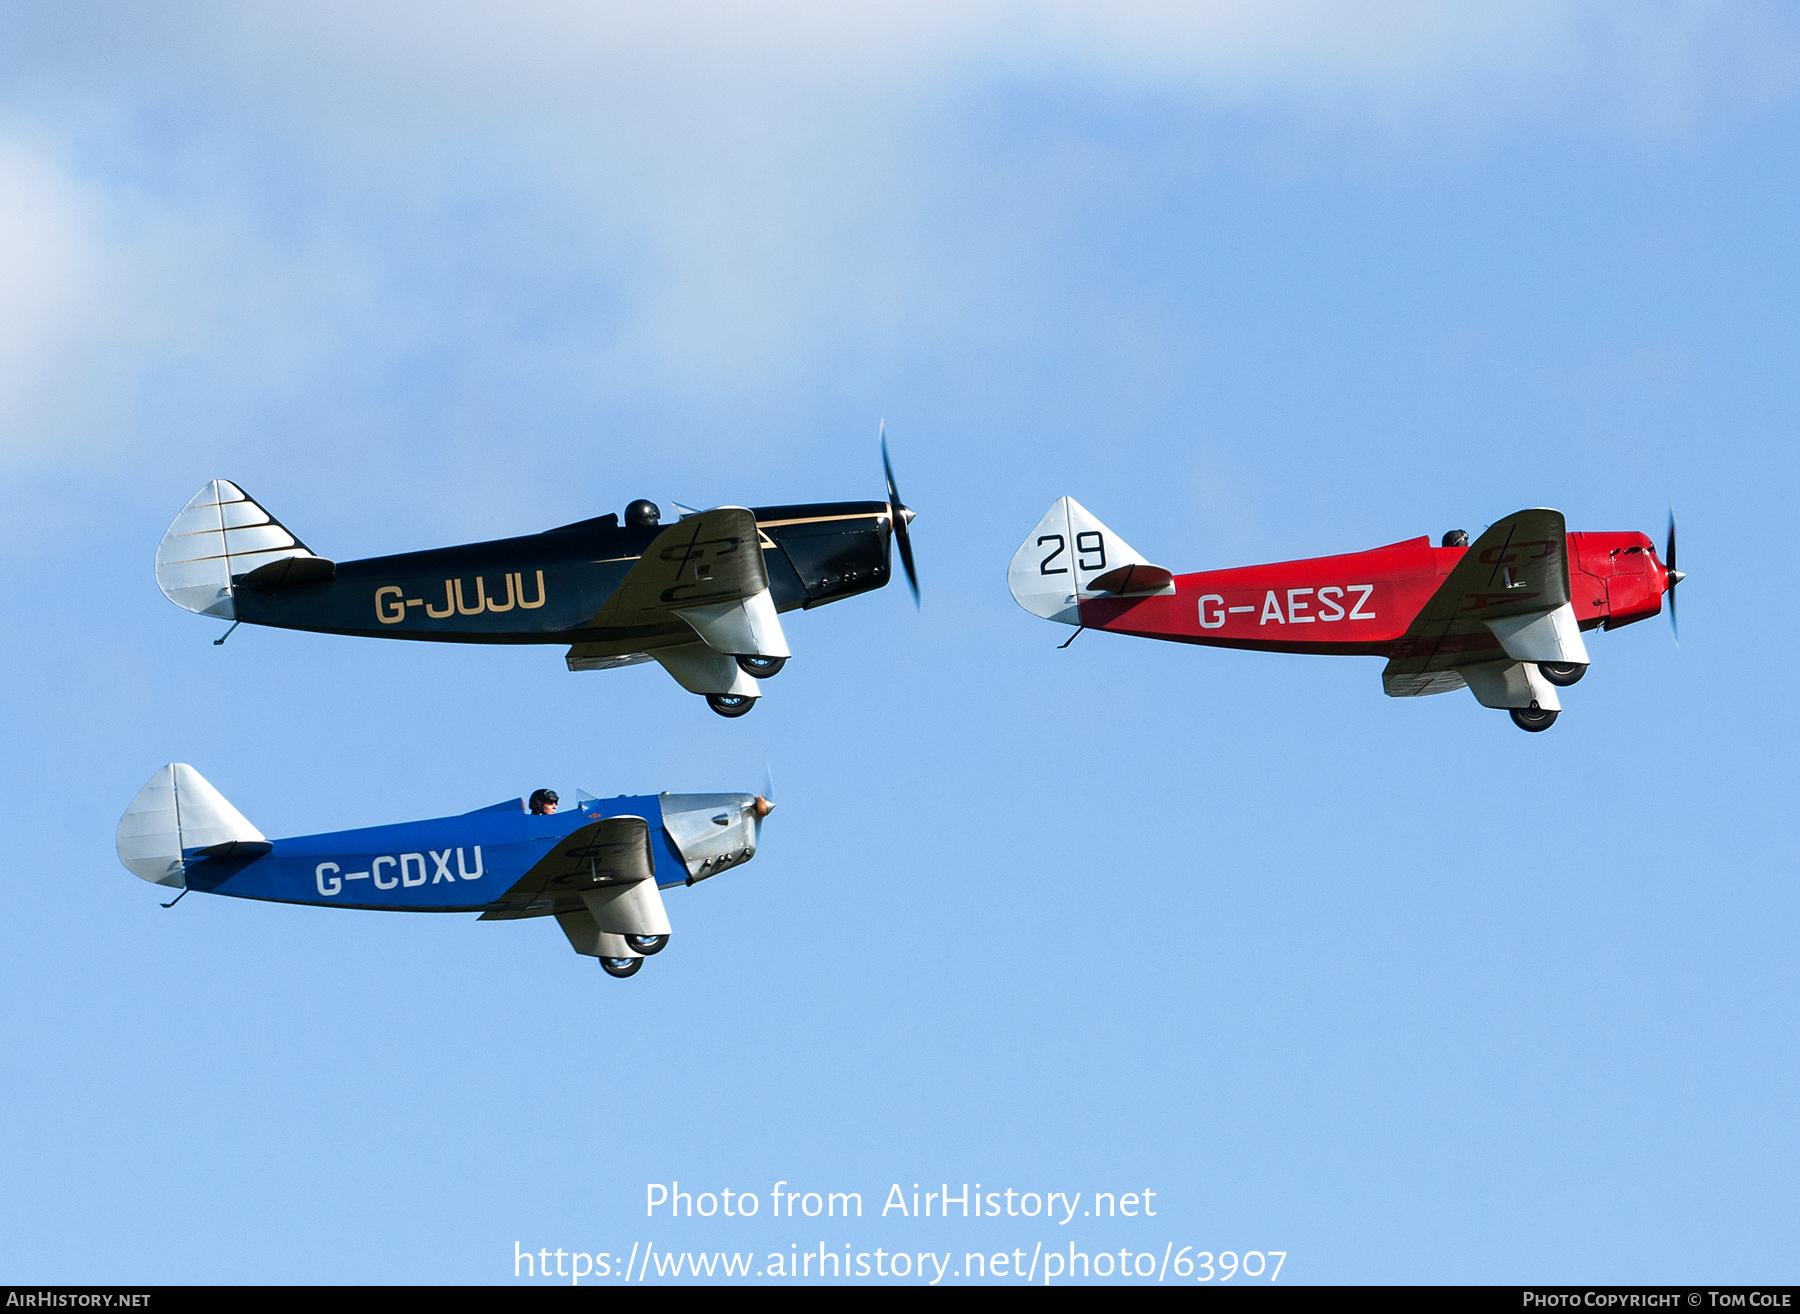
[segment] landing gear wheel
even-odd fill
[[[1538,667],[1539,673],[1551,684],[1561,687],[1569,687],[1578,682],[1586,673],[1587,665],[1575,663],[1549,663],[1539,662]]]
[[[644,961],[644,958],[617,958],[601,957],[598,961],[607,974],[616,978],[627,978],[639,971]]]
[[[650,936],[628,935],[624,937],[629,947],[646,956],[654,955],[667,946],[670,937],[666,934]]]
[[[728,718],[740,717],[748,713],[756,703],[757,698],[745,695],[707,694],[706,699],[709,706],[715,713]]]
[[[1542,709],[1534,702],[1528,709],[1510,708],[1510,714],[1515,724],[1525,731],[1535,733],[1547,730],[1557,719],[1559,712],[1555,710]]]
[[[735,659],[741,670],[754,678],[769,678],[779,673],[785,665],[787,658],[739,655]]]

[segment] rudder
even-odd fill
[[[155,570],[159,587],[173,603],[197,614],[236,619],[232,598],[232,580],[274,563],[297,558],[324,561],[231,481],[216,478],[203,487],[177,516],[158,545]]]
[[[1078,600],[1100,577],[1127,565],[1151,564],[1070,496],[1055,502],[1015,553],[1008,571],[1009,590],[1021,607],[1035,615],[1069,625],[1080,625]]]
[[[116,833],[116,849],[121,862],[136,876],[152,883],[180,888],[185,882],[184,852],[235,841],[266,844],[266,838],[191,766],[173,762],[159,769],[139,792],[122,817]]]

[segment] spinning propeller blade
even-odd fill
[[[879,429],[891,522],[895,539],[916,607],[920,606],[920,593],[910,538],[909,527],[915,513],[904,505],[899,496],[885,438],[885,419]]]
[[[1686,576],[1676,568],[1676,520],[1671,506],[1669,515],[1665,557],[1665,564],[1667,575],[1666,591],[1668,596],[1671,627],[1675,641],[1679,644],[1675,591],[1677,584]]]

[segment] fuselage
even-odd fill
[[[316,583],[258,587],[239,581],[232,597],[236,619],[253,624],[360,636],[470,643],[562,644],[633,637],[629,631],[591,627],[595,615],[664,526],[625,526],[609,515],[542,533],[479,543],[337,563],[333,578]],[[818,606],[882,587],[889,579],[890,511],[885,502],[848,502],[754,508],[771,597],[778,612]],[[645,629],[647,639],[670,627]]]
[[[1173,592],[1137,597],[1086,596],[1078,601],[1080,623],[1087,628],[1188,643],[1276,652],[1393,656],[1414,619],[1469,548],[1435,546],[1422,537],[1361,552],[1174,576]],[[1650,539],[1641,533],[1568,533],[1571,601],[1582,629],[1615,628],[1658,614],[1668,574]],[[1469,648],[1501,646],[1490,634],[1474,637]]]
[[[489,908],[564,837],[593,821],[616,816],[640,816],[648,823],[655,881],[659,887],[692,883],[750,859],[756,842],[751,795],[664,795],[596,799],[548,816],[528,814],[518,798],[464,814],[412,822],[274,840],[267,845],[241,845],[219,857],[195,849],[184,853],[187,888],[234,897],[350,908],[422,912],[481,912]]]

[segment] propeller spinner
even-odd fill
[[[775,808],[772,768],[765,766],[765,790],[763,794],[755,796],[748,811],[753,818],[754,834],[759,845],[762,823]]]
[[[915,515],[914,511],[904,505],[899,496],[885,437],[885,420],[880,427],[881,444],[889,508],[894,537],[914,600],[916,609],[920,604],[920,593],[910,538],[909,526]]]

